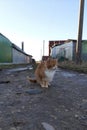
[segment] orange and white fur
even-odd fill
[[[33,79],[28,77],[28,78],[30,82],[34,82],[35,83],[36,82],[40,84],[42,88],[43,87],[48,88],[48,87],[50,84],[50,83],[52,80],[54,76],[55,72],[57,68],[57,64],[58,66],[57,61],[58,60],[50,58],[46,61],[42,61],[37,67],[35,73],[36,79]]]

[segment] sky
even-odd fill
[[[24,51],[28,54],[32,55],[35,60],[41,60],[41,58],[43,54],[43,42],[45,39],[44,46],[44,55],[48,55],[48,46],[49,40],[62,40],[73,39],[77,39],[78,29],[79,10],[80,0],[0,0],[0,33],[1,33],[6,36],[9,40],[21,48],[21,43],[23,40],[24,44]],[[85,0],[84,14],[83,31],[83,39],[87,39],[87,0]]]

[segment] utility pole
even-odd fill
[[[81,63],[82,61],[81,57],[82,51],[82,38],[83,24],[84,10],[84,1],[86,0],[80,0],[80,6],[79,19],[78,33],[78,37],[76,47],[76,61],[77,63]]]
[[[22,44],[22,51],[24,51],[24,42],[20,43]]]

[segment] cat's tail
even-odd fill
[[[34,77],[34,79],[29,77],[28,75],[27,78],[30,82],[35,83],[37,83],[37,81]]]

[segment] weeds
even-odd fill
[[[83,62],[82,64],[76,64],[75,62],[69,61],[65,61],[63,62],[59,62],[59,65],[58,65],[60,68],[72,70],[84,73],[87,73],[87,62]]]

